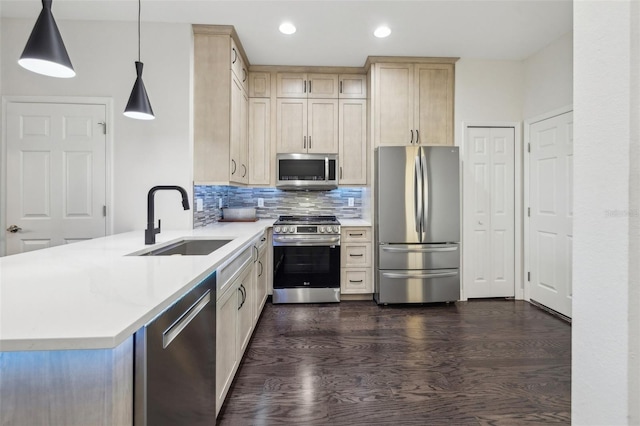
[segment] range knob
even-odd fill
[[[275,226],[274,228],[274,232],[277,233],[279,233],[281,230],[279,226]]]
[[[325,228],[322,226],[319,227],[319,232],[322,233],[326,232],[325,231]]]
[[[288,231],[289,233],[293,233],[295,232],[295,228],[292,226],[290,227],[289,227]]]

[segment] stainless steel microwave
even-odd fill
[[[338,178],[337,174],[338,166],[338,156],[335,154],[277,154],[276,159],[276,188],[286,190],[330,190],[338,187]]]

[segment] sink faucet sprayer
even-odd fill
[[[169,185],[167,186],[154,186],[149,190],[147,200],[147,228],[145,231],[145,245],[155,244],[155,235],[161,232],[161,220],[158,221],[158,228],[154,228],[154,195],[157,190],[176,190],[180,192],[182,196],[182,204],[185,211],[190,209],[187,192],[181,186]]]

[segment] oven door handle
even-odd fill
[[[283,236],[273,235],[273,245],[288,246],[309,246],[316,245],[314,246],[333,245],[339,245],[340,241],[340,237],[339,235],[331,237],[326,236],[318,238],[306,238],[308,237],[302,238],[298,236]]]

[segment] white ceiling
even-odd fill
[[[372,1],[358,0],[286,1],[142,0],[142,35],[144,44],[149,45],[153,40],[144,40],[144,22],[165,22],[234,25],[252,65],[309,65],[362,66],[367,56],[446,56],[506,60],[520,60],[529,56],[572,29],[572,0],[544,0],[538,1],[516,0],[487,1],[481,0]],[[137,0],[54,0],[52,10],[64,39],[64,20],[114,20],[129,21],[137,19]],[[0,0],[0,16],[5,17],[20,17],[35,20],[41,8],[40,0]],[[279,33],[278,26],[284,19],[293,22],[299,31],[289,37]],[[376,39],[372,31],[383,22],[392,28],[392,33],[387,39]]]

